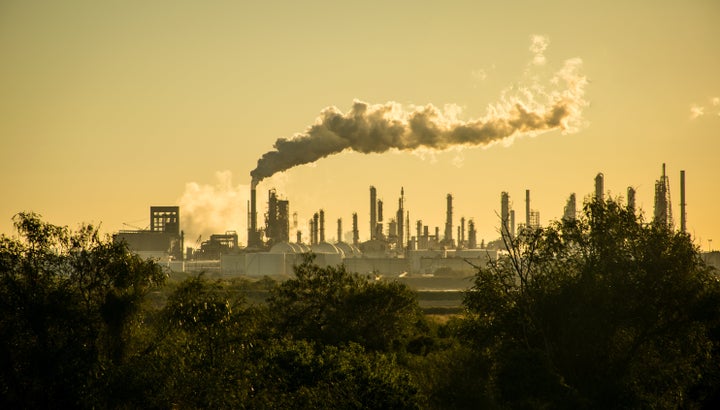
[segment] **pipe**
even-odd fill
[[[681,169],[680,174],[680,206],[681,210],[680,219],[680,229],[682,233],[686,232],[686,213],[685,190],[685,171]]]

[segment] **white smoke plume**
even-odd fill
[[[704,115],[704,107],[703,107],[696,105],[692,105],[690,109],[690,117],[691,119],[695,119],[699,117]]]
[[[194,245],[195,238],[201,235],[204,240],[214,233],[224,233],[227,229],[236,230],[244,240],[247,229],[247,202],[249,198],[249,186],[240,184],[234,187],[232,183],[232,173],[228,171],[219,171],[215,173],[216,181],[215,185],[200,184],[195,182],[190,182],[186,184],[184,193],[178,202],[181,208],[181,216],[188,246]]]
[[[538,35],[532,35],[531,38],[531,43],[530,50],[534,55],[532,63],[536,65],[543,65],[547,62],[544,53],[547,48],[549,44],[549,40],[546,36]]]
[[[302,133],[289,138],[278,138],[274,144],[274,149],[264,154],[251,174],[254,184],[274,174],[299,165],[311,163],[327,156],[347,151],[363,153],[380,153],[392,150],[406,151],[429,150],[443,150],[476,146],[484,146],[523,135],[535,135],[554,130],[573,133],[582,123],[582,110],[587,105],[584,96],[587,79],[580,72],[582,61],[578,58],[565,61],[564,65],[554,76],[553,83],[558,90],[546,91],[538,85],[523,89],[518,96],[503,96],[498,103],[490,105],[484,117],[464,121],[459,118],[460,108],[451,104],[441,109],[432,105],[403,107],[400,103],[371,104],[358,100],[354,101],[350,110],[344,113],[335,107],[325,108],[312,126]],[[531,50],[536,62],[547,46],[547,38],[540,36],[533,36]]]
[[[690,110],[690,119],[694,120],[705,115],[707,110],[715,110],[720,104],[720,97],[710,97],[708,106],[695,103],[691,105]],[[720,116],[720,111],[718,111],[716,115]]]

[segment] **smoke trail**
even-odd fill
[[[314,124],[301,134],[297,134],[291,138],[278,138],[274,144],[274,149],[264,154],[251,174],[254,184],[274,174],[302,164],[312,163],[327,156],[347,151],[366,153],[381,153],[390,150],[411,151],[420,149],[443,150],[453,147],[485,146],[520,135],[534,135],[553,130],[572,132],[580,125],[582,110],[587,104],[584,99],[584,88],[587,83],[586,78],[580,74],[581,59],[569,59],[554,76],[553,83],[564,88],[559,91],[545,92],[537,85],[525,90],[522,97],[503,97],[500,102],[488,107],[487,115],[479,119],[464,121],[457,119],[458,107],[448,107],[442,109],[429,105],[404,109],[399,103],[371,104],[356,100],[348,112],[344,113],[334,107],[324,109]],[[534,61],[538,60],[548,43],[544,37],[533,38]]]
[[[193,239],[198,235],[208,238],[210,234],[223,232],[227,229],[237,229],[239,236],[243,237],[247,227],[246,216],[247,202],[249,198],[249,186],[240,184],[235,187],[232,184],[232,175],[230,171],[222,171],[215,174],[217,181],[216,185],[202,185],[195,182],[186,183],[184,194],[178,201],[182,211],[182,224],[188,240]]]

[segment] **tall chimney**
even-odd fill
[[[568,221],[576,221],[576,198],[575,193],[571,193],[566,203],[563,214],[563,220]]]
[[[471,218],[468,222],[468,248],[473,249],[477,248],[476,235],[475,227],[474,222]]]
[[[680,174],[680,224],[680,228],[681,232],[686,232],[686,213],[685,190],[685,171],[681,169]]]
[[[599,201],[604,201],[604,174],[602,173],[598,173],[595,178],[595,199]]]
[[[530,215],[530,190],[526,188],[526,197],[525,201],[526,205],[526,228],[528,228],[531,226]]]
[[[458,245],[462,245],[465,241],[465,218],[463,217],[461,217],[461,228],[458,240],[460,241]]]
[[[384,218],[383,217],[383,201],[381,200],[377,200],[377,223],[382,223]]]
[[[634,188],[632,187],[628,187],[627,190],[627,202],[628,200],[627,206],[629,211],[633,213],[635,213],[636,200],[635,198],[636,192]]]
[[[325,227],[324,214],[324,210],[321,209],[319,212],[320,228],[319,232],[320,236],[319,241],[321,243],[325,242]]]
[[[343,242],[342,237],[342,218],[338,218],[337,223],[337,242],[339,243]]]
[[[452,236],[452,217],[453,219],[452,210],[452,204],[453,198],[451,194],[447,194],[446,216],[445,235],[444,239],[448,245],[452,244],[453,239]]]
[[[374,186],[370,186],[370,239],[376,239],[376,233],[375,235],[376,230],[377,218],[376,220],[377,205],[376,190]]]
[[[353,216],[353,245],[357,246],[359,243],[359,237],[358,224],[357,213],[353,213],[352,218]]]
[[[406,242],[409,242],[410,240],[410,222],[409,211],[406,211],[405,226],[405,238]]]
[[[312,244],[314,245],[318,243],[319,218],[319,214],[315,213],[313,216],[312,233]]]
[[[404,188],[401,188],[401,195],[398,201],[398,210],[396,215],[397,227],[397,249],[403,249],[405,244],[404,240],[405,228],[404,202]]]
[[[507,235],[510,233],[509,222],[509,197],[508,193],[503,191],[501,194],[501,224],[500,228],[501,232],[501,235]]]
[[[511,237],[515,237],[515,225],[516,227],[515,218],[515,212],[514,210],[510,210],[510,235]]]
[[[251,183],[251,192],[248,213],[248,247],[258,247],[262,246],[259,233],[257,229],[257,220],[256,197],[256,188],[257,182],[253,179]]]

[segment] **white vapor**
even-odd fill
[[[203,240],[208,239],[212,233],[223,233],[227,230],[237,230],[240,240],[246,240],[247,222],[247,202],[249,198],[250,185],[242,185],[232,186],[232,173],[228,170],[215,172],[216,183],[212,185],[190,182],[186,184],[184,192],[178,202],[181,208],[181,218],[182,228],[185,232],[186,246],[193,246],[197,237],[202,234]]]
[[[534,55],[533,60],[533,64],[538,65],[544,65],[546,62],[546,58],[544,54],[549,45],[549,40],[546,36],[540,35],[531,35],[531,45],[529,49]]]
[[[489,105],[484,116],[466,121],[460,119],[461,107],[452,104],[439,108],[431,104],[405,107],[398,103],[372,104],[358,100],[354,101],[350,110],[344,113],[335,107],[327,107],[307,130],[290,138],[278,138],[274,144],[274,149],[265,153],[258,161],[257,166],[251,173],[253,184],[273,175],[299,165],[312,163],[327,156],[349,151],[364,153],[380,153],[390,151],[402,151],[413,152],[427,150],[441,151],[456,148],[460,149],[474,146],[485,147],[501,142],[510,143],[515,137],[526,135],[534,136],[551,131],[573,132],[583,126],[582,112],[587,103],[584,98],[587,79],[581,73],[582,59],[574,58],[565,61],[561,69],[556,72],[552,80],[553,87],[549,91],[536,82],[512,92],[504,93],[497,103]],[[545,36],[532,36],[533,64],[544,64],[544,52],[549,42]]]
[[[706,114],[706,110],[713,110],[720,105],[720,97],[710,97],[708,106],[695,103],[692,104],[690,108],[690,119],[694,120]],[[716,115],[720,116],[720,110]]]
[[[691,106],[690,111],[690,119],[695,119],[703,115],[704,115],[704,107],[699,106],[695,104]]]

